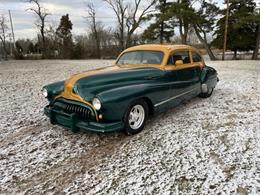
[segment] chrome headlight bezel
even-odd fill
[[[93,98],[92,103],[93,107],[97,110],[100,110],[102,106],[101,102],[98,98],[94,97],[96,98]]]
[[[47,98],[49,94],[48,95],[48,90],[45,88],[43,88],[42,91],[43,96],[46,98]]]

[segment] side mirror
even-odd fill
[[[175,65],[179,66],[177,65],[183,65],[183,63],[184,65],[183,60],[178,60],[175,62]]]

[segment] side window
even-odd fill
[[[192,56],[193,62],[201,62],[202,60],[200,55],[196,53],[192,52]]]
[[[168,64],[171,64],[175,65],[176,61],[181,60],[182,60],[184,64],[188,64],[191,63],[190,57],[189,55],[189,51],[180,51],[173,53],[169,59],[168,62]]]

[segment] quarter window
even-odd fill
[[[200,55],[196,53],[192,53],[192,56],[193,62],[201,62],[202,60]]]
[[[187,51],[179,51],[181,52],[177,52],[173,53],[169,59],[168,64],[175,65],[176,63],[176,61],[181,60],[182,60],[184,64],[188,64],[191,63],[190,56],[189,57],[189,52]]]

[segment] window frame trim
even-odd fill
[[[204,63],[202,56],[197,52],[193,50],[191,50],[191,55],[192,63],[202,63],[200,62]],[[201,61],[195,62],[193,60],[192,53],[195,53],[196,54],[200,57]]]
[[[159,64],[149,64],[151,65],[162,66],[164,62],[165,56],[166,55],[165,52],[164,52],[160,50],[134,50],[132,51],[127,51],[121,54],[116,61],[115,65],[120,65],[122,64],[118,64],[118,62],[123,55],[127,53],[142,51],[147,52],[158,52],[162,54],[162,56],[161,63]],[[147,64],[141,63],[144,65],[149,65]],[[135,65],[134,63],[133,65]]]
[[[192,57],[191,54],[191,49],[187,48],[188,49],[177,49],[173,51],[172,50],[169,54],[169,57],[167,63],[166,67],[167,66],[172,66],[179,67],[175,64],[168,64],[169,60],[172,56],[174,53],[179,52],[188,52],[189,53],[190,63],[184,64],[181,66],[186,65],[188,66],[193,64],[193,59],[190,57]]]

